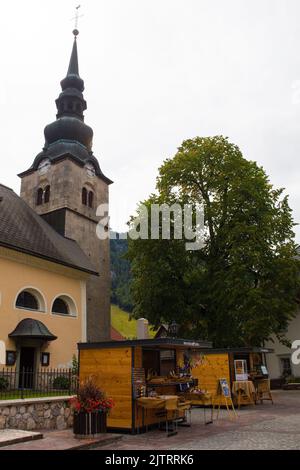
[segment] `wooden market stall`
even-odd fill
[[[197,360],[197,353],[191,354],[192,372],[193,377],[198,380],[200,388],[214,396],[214,403],[224,405],[224,397],[221,395],[216,395],[216,384],[220,378],[225,378],[230,385],[230,389],[234,388],[236,382],[241,383],[246,382],[250,379],[255,384],[259,381],[267,378],[266,362],[265,355],[274,351],[266,348],[252,347],[254,348],[242,348],[212,349],[201,353],[201,361]],[[243,404],[248,404],[252,403],[252,399],[245,396],[243,399]],[[196,354],[196,359],[193,366],[193,356]],[[237,404],[237,396],[234,396],[235,401]],[[239,389],[237,385],[236,389]]]
[[[159,395],[174,396],[183,389],[196,384],[190,376],[182,374],[180,378],[176,372],[183,363],[184,352],[188,350],[199,351],[205,351],[211,348],[211,343],[204,341],[193,341],[181,339],[163,338],[156,339],[112,341],[97,343],[78,343],[80,380],[90,376],[94,376],[98,385],[114,400],[115,404],[108,418],[108,427],[135,432],[141,427],[159,422],[155,410],[149,409],[146,414],[142,413],[138,405],[138,398],[153,393]]]
[[[226,379],[231,391],[237,379],[240,384],[250,376],[252,380],[263,378],[265,370],[265,354],[272,351],[268,349],[260,348],[212,349],[211,342],[169,338],[159,338],[155,339],[114,341],[95,343],[78,343],[79,357],[80,380],[93,375],[98,384],[105,393],[114,400],[115,404],[108,418],[108,428],[113,429],[119,429],[135,433],[142,427],[159,422],[157,410],[153,409],[154,399],[151,407],[146,405],[151,402],[145,397],[170,397],[179,396],[191,401],[192,405],[225,405],[224,397],[218,393],[218,386],[220,379]],[[156,400],[157,407],[163,406],[162,401]],[[243,403],[252,403],[247,398]]]

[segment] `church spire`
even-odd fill
[[[79,30],[74,30],[73,32],[74,36],[74,40],[73,47],[70,59],[67,75],[75,75],[79,76],[78,56],[77,45],[77,35],[79,34],[75,34]]]
[[[70,59],[66,77],[60,82],[62,91],[56,101],[57,111],[57,120],[45,127],[45,133],[46,147],[61,140],[77,142],[85,147],[90,153],[92,146],[92,142],[93,132],[91,128],[84,123],[84,112],[87,108],[86,102],[83,96],[84,86],[84,82],[79,75],[77,43],[78,30],[73,30],[74,40]]]
[[[63,91],[69,88],[74,88],[81,92],[85,91],[84,90],[84,81],[80,78],[79,73],[78,57],[77,44],[77,37],[79,33],[76,28],[73,32],[74,36],[74,40],[68,69],[66,77],[61,81],[61,86]]]
[[[60,83],[62,90],[56,100],[56,105],[57,109],[56,120],[46,126],[44,130],[45,142],[43,149],[36,157],[31,167],[28,171],[33,171],[37,170],[42,160],[48,159],[51,163],[60,160],[65,157],[73,160],[83,166],[87,164],[92,164],[95,170],[96,174],[110,184],[110,180],[104,176],[100,168],[99,163],[92,151],[93,135],[93,130],[84,121],[84,111],[88,108],[83,95],[84,87],[84,82],[79,74],[78,55],[77,45],[79,32],[77,28],[78,16],[78,12],[75,17],[76,23],[73,33],[74,37],[71,54],[66,76]],[[23,176],[26,172],[19,175]]]

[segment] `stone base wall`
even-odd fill
[[[51,429],[62,430],[71,427],[73,423],[73,416],[69,404],[70,397],[57,397],[53,398],[31,399],[18,400],[0,401],[0,430],[8,428],[12,429],[29,430],[47,430]]]

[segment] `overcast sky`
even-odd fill
[[[85,97],[87,101],[86,122],[94,128],[94,154],[99,160],[103,172],[115,182],[111,187],[111,224],[114,229],[124,230],[130,214],[134,212],[137,202],[147,197],[154,189],[157,170],[165,158],[172,156],[185,138],[223,134],[240,147],[245,157],[264,167],[272,183],[287,190],[297,223],[300,218],[300,0],[110,0],[30,0],[0,1],[0,27],[1,183],[9,186],[19,193],[20,182],[16,174],[28,168],[44,145],[43,127],[55,119],[56,109],[54,101],[60,92],[59,81],[65,76],[71,51],[74,8],[80,2],[84,16],[80,19],[78,44],[81,77],[85,80]],[[300,228],[296,239],[300,243]]]

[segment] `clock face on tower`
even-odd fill
[[[43,159],[40,163],[38,167],[38,171],[40,175],[47,173],[51,166],[51,163],[49,159]]]
[[[85,166],[86,171],[88,176],[91,178],[95,177],[96,173],[94,165],[91,163],[87,163]]]

